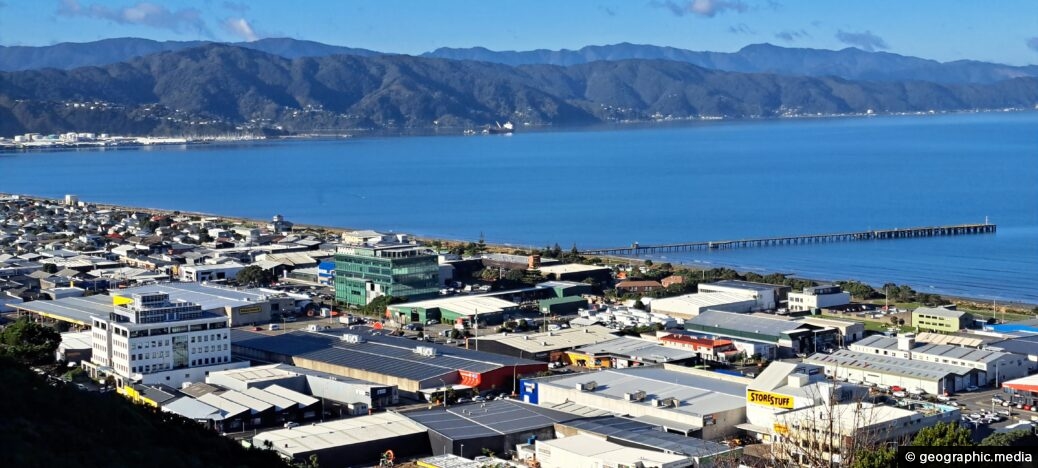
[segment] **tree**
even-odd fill
[[[911,445],[916,446],[943,447],[972,446],[971,432],[968,428],[962,427],[955,423],[939,423],[933,426],[922,428],[913,440]]]
[[[236,277],[237,283],[244,285],[267,285],[275,280],[271,272],[256,265],[250,265],[239,271]]]
[[[58,270],[57,265],[53,263],[45,263],[43,266],[43,271],[47,273],[53,274],[57,272]]]
[[[983,446],[1008,446],[1012,447],[1033,446],[1038,445],[1038,438],[1028,430],[1016,430],[1011,432],[999,433],[995,433],[982,440],[978,445]]]
[[[402,297],[396,297],[388,295],[384,295],[376,298],[360,309],[362,313],[379,317],[383,317],[388,306],[392,304],[406,302],[407,299]]]
[[[856,455],[850,468],[885,468],[895,466],[896,455],[896,451],[888,447],[874,447],[866,449],[860,450]]]
[[[51,363],[54,359],[54,353],[61,341],[60,334],[52,328],[32,322],[27,318],[22,318],[0,331],[0,354],[8,356],[27,365],[35,365]]]
[[[641,310],[645,310],[645,304],[639,299],[633,304],[633,308]]]

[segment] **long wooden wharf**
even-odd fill
[[[912,238],[985,234],[995,233],[998,227],[994,224],[984,223],[982,224],[967,224],[874,230],[836,233],[733,240],[693,242],[655,245],[641,245],[635,241],[631,246],[580,250],[581,255],[632,255],[683,252],[703,250],[814,244],[853,241],[902,239]]]

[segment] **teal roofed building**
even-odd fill
[[[412,300],[419,300],[437,297],[439,292],[439,277],[438,256],[433,250],[407,240],[405,235],[387,236],[366,239],[363,244],[340,245],[335,256],[335,275],[334,282],[337,302],[357,307],[366,305],[376,298],[385,295]]]

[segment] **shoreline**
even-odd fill
[[[409,129],[342,129],[341,133],[317,134],[303,133],[240,139],[201,139],[179,143],[103,145],[84,145],[69,146],[61,144],[25,147],[13,145],[0,145],[0,153],[40,153],[86,151],[109,151],[171,148],[209,146],[229,146],[255,144],[276,144],[299,141],[310,142],[376,138],[437,137],[482,137],[503,135],[465,134],[475,127],[444,127],[432,126]],[[1016,114],[1038,111],[1030,108],[951,110],[930,113],[925,111],[876,114],[858,113],[815,115],[793,115],[783,116],[730,118],[720,117],[692,117],[657,120],[638,120],[610,121],[579,125],[567,125],[559,126],[551,124],[519,125],[519,134],[567,131],[632,130],[703,125],[792,122],[831,120],[912,117],[935,117],[980,114]],[[189,138],[182,136],[142,136],[124,137],[139,139],[158,138]]]
[[[138,211],[153,214],[172,215],[176,214],[188,216],[211,217],[226,221],[244,223],[265,224],[268,220],[237,216],[230,216],[213,213],[130,206],[80,200],[102,209],[111,209],[127,211]],[[338,234],[364,228],[331,226],[311,224],[295,224],[292,231],[307,230]],[[954,303],[977,305],[992,303],[991,299],[947,294],[936,294]],[[706,268],[701,265],[676,262],[658,262],[662,263],[670,263],[675,266],[693,271],[705,271],[716,268],[729,268],[743,274],[750,271],[741,271],[731,265],[716,265]],[[998,307],[1029,312],[1033,308],[1038,307],[1038,303],[1019,301],[997,301]],[[486,247],[496,252],[507,253],[517,250],[539,249],[539,247],[513,244],[502,244],[486,243]],[[604,255],[596,257],[611,263],[645,264],[646,258]],[[10,197],[15,196],[28,200],[60,203],[64,200],[42,196],[19,194],[0,193],[0,197]],[[462,243],[477,242],[477,240],[449,239],[419,235],[413,237],[426,243],[436,241],[448,243]],[[830,280],[804,277],[794,274],[775,271],[770,271],[765,274],[778,273],[793,278],[820,283],[831,283],[837,281],[858,281],[853,279]],[[870,285],[876,287],[882,285]]]

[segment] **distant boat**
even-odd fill
[[[485,134],[512,134],[514,130],[514,125],[509,121],[502,125],[499,122],[495,122],[496,127],[492,126],[488,126],[484,131]]]

